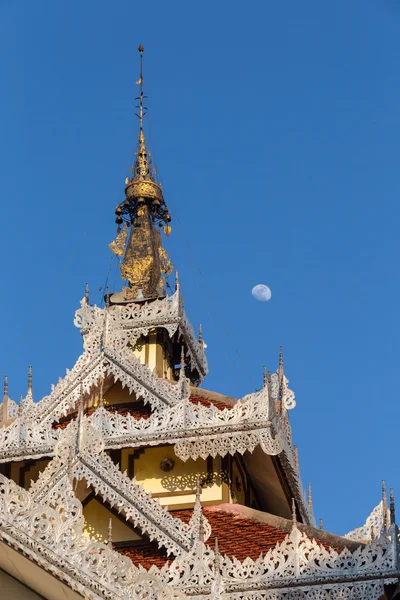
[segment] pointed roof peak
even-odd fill
[[[139,92],[136,116],[139,120],[139,137],[135,163],[132,169],[134,177],[126,179],[125,198],[115,209],[117,227],[117,239],[109,245],[112,252],[124,258],[120,262],[122,279],[127,280],[129,285],[123,288],[121,296],[118,292],[114,297],[114,303],[136,300],[150,300],[165,296],[165,278],[174,270],[162,245],[160,234],[156,227],[163,227],[164,234],[168,236],[171,232],[169,211],[164,199],[161,185],[155,179],[155,170],[152,166],[150,153],[147,148],[143,127],[143,120],[147,110],[144,104],[145,96],[143,90],[143,55],[144,49],[141,44],[138,49],[140,54],[140,75],[138,80]],[[129,237],[127,229],[131,228]]]
[[[33,379],[32,366],[29,366],[28,371],[28,393],[32,393],[33,381]]]

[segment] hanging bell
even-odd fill
[[[122,224],[123,222],[123,220],[121,216],[118,216],[115,221],[118,225]]]
[[[165,225],[163,230],[165,235],[168,236],[169,236],[172,230],[171,226],[167,225]]]

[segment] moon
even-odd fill
[[[271,291],[269,287],[263,284],[259,284],[255,286],[254,286],[251,292],[254,299],[258,301],[265,302],[269,301],[270,300],[272,295]]]

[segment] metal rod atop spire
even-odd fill
[[[267,387],[268,381],[268,375],[266,366],[264,364],[263,369],[263,386],[264,388]]]
[[[140,133],[139,138],[141,142],[143,133],[143,117],[145,116],[143,104],[143,99],[147,97],[143,95],[143,56],[144,48],[141,43],[138,48],[140,55],[140,76],[138,81],[136,82],[139,86],[139,113]]]
[[[7,374],[4,378],[4,382],[3,395],[4,398],[8,398],[8,377]]]

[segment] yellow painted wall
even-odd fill
[[[90,537],[101,541],[106,542],[108,538],[109,519],[112,518],[112,536],[113,542],[137,540],[141,539],[139,535],[115,516],[105,507],[95,497],[84,507],[83,513],[85,520],[85,524],[84,533]]]
[[[145,490],[152,493],[153,497],[159,498],[162,505],[167,505],[171,508],[182,508],[192,506],[195,500],[197,473],[203,481],[208,477],[207,462],[203,459],[183,461],[175,456],[173,445],[153,448],[148,448],[134,460],[134,475],[138,483],[142,484]],[[207,504],[216,504],[230,501],[228,486],[220,481],[219,475],[221,468],[221,462],[218,456],[213,462],[213,468],[214,482],[203,486],[201,495],[202,503]],[[135,453],[133,449],[122,450],[121,471],[129,470],[129,456]],[[175,464],[172,470],[168,472],[163,471],[160,466],[161,462],[167,458],[173,460]]]

